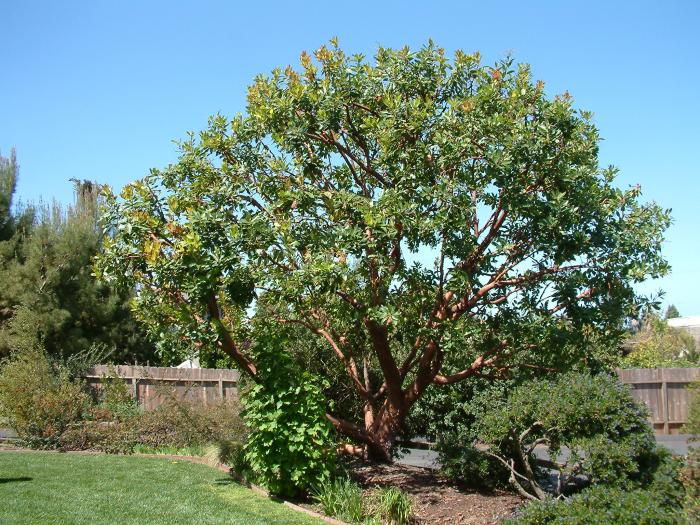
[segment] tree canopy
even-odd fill
[[[75,202],[68,208],[57,203],[32,205],[18,211],[12,200],[18,175],[18,166],[13,152],[9,160],[0,156],[0,357],[15,350],[40,347],[54,357],[87,356],[97,344],[101,348],[92,354],[104,358],[108,352],[115,362],[155,359],[154,345],[148,341],[144,329],[133,320],[128,303],[133,291],[116,291],[104,283],[97,282],[93,275],[93,258],[101,247],[103,234],[98,215],[100,186],[90,181],[75,181]]]
[[[589,337],[621,337],[622,320],[638,300],[632,284],[665,273],[669,267],[659,251],[670,215],[654,203],[641,203],[639,186],[621,190],[613,184],[617,169],[598,166],[598,134],[589,112],[575,109],[570,94],[548,97],[543,82],[533,80],[528,66],[505,59],[490,67],[481,64],[479,55],[457,51],[451,60],[432,42],[419,50],[379,48],[374,59],[346,54],[333,41],[310,55],[302,53],[300,70],[290,66],[256,78],[249,90],[246,114],[231,118],[212,116],[207,129],[181,143],[180,161],[125,187],[118,197],[108,193],[104,218],[112,231],[98,265],[102,278],[138,288],[134,308],[155,334],[180,345],[183,340],[203,349],[216,347],[233,357],[240,369],[256,377],[255,356],[248,350],[250,338],[269,329],[314,335],[336,357],[364,410],[351,419],[327,415],[339,431],[367,446],[376,457],[388,457],[391,442],[409,411],[430,384],[450,384],[476,376],[500,376],[517,367],[548,367],[573,347],[585,353]]]

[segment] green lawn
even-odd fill
[[[0,452],[0,524],[16,525],[27,524],[138,524],[142,525],[161,524],[236,524],[247,525],[280,524],[319,525],[323,522],[292,510],[256,494],[229,479],[225,474],[210,467],[166,459],[118,456],[12,452]]]

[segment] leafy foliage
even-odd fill
[[[640,329],[626,340],[625,344],[631,351],[622,361],[622,367],[629,368],[695,367],[700,364],[700,350],[694,338],[686,331],[668,326],[666,322],[653,313],[649,313],[643,318]]]
[[[105,280],[139,290],[133,306],[155,336],[182,345],[183,338],[205,352],[224,351],[251,377],[259,369],[246,348],[253,320],[262,318],[304,328],[336,359],[362,413],[350,419],[332,417],[337,430],[367,445],[373,454],[388,460],[392,439],[429,385],[453,383],[482,374],[500,376],[515,368],[557,362],[563,349],[584,348],[595,335],[613,341],[622,336],[621,321],[639,301],[632,284],[668,272],[659,250],[670,214],[655,204],[641,204],[639,187],[622,190],[613,185],[616,169],[598,166],[598,134],[588,112],[575,109],[568,93],[549,99],[542,83],[532,80],[529,67],[506,59],[490,67],[481,64],[479,55],[457,51],[452,61],[432,42],[420,50],[379,48],[373,61],[343,53],[335,41],[310,55],[302,53],[300,71],[288,67],[257,78],[249,89],[247,113],[231,119],[213,116],[206,130],[182,143],[180,161],[124,188],[118,197],[107,193],[104,221],[115,234],[108,238],[97,269]]]
[[[298,370],[284,354],[274,351],[274,343],[270,342],[265,350],[266,356],[261,358],[260,381],[251,387],[244,397],[244,419],[251,431],[245,444],[245,458],[260,482],[274,494],[286,497],[298,497],[308,494],[311,488],[322,484],[332,474],[335,445],[330,424],[325,417],[328,402],[317,379],[307,372]]]
[[[700,449],[696,448],[692,448],[686,458],[685,464],[681,472],[681,480],[685,488],[686,498],[684,503],[684,507],[690,523],[700,523]]]
[[[679,504],[669,506],[654,493],[640,489],[628,491],[619,488],[601,487],[593,487],[569,499],[540,501],[528,504],[517,518],[503,521],[504,525],[562,525],[566,524],[589,525],[615,524],[620,525],[677,525],[685,523]]]
[[[229,401],[206,406],[199,403],[172,398],[154,410],[144,411],[135,408],[132,400],[120,392],[108,393],[104,400],[87,413],[84,419],[64,432],[60,440],[60,447],[64,450],[98,450],[111,453],[130,453],[139,451],[151,453],[166,449],[175,450],[200,449],[209,444],[243,442],[247,435],[247,430],[240,415],[239,404]],[[113,386],[114,391],[121,390]]]
[[[59,446],[61,436],[71,425],[79,422],[86,414],[90,406],[89,396],[84,392],[81,384],[73,380],[63,371],[56,371],[44,352],[38,348],[16,353],[1,364],[0,371],[0,416],[7,418],[9,424],[18,434],[24,443],[33,448],[54,448]]]
[[[137,326],[129,308],[131,290],[118,292],[104,283],[98,283],[92,274],[93,259],[101,247],[104,232],[98,223],[99,185],[88,181],[75,181],[75,203],[66,208],[58,204],[33,206],[22,212],[13,210],[11,199],[18,173],[14,153],[11,159],[0,158],[0,274],[0,357],[14,350],[43,346],[49,355],[63,359],[88,351],[96,345],[109,346],[112,360],[119,362],[136,359],[156,361],[153,345],[148,342],[143,329]]]
[[[649,483],[654,473],[665,460],[664,452],[657,449],[652,431],[647,420],[646,408],[634,400],[627,387],[611,376],[568,373],[553,380],[541,379],[526,382],[506,392],[496,387],[476,398],[471,409],[475,419],[469,435],[451,435],[452,440],[470,438],[488,446],[487,455],[501,463],[501,468],[492,473],[499,479],[504,468],[508,471],[510,484],[526,497],[544,499],[551,493],[558,495],[578,490],[582,485],[595,484],[614,486],[632,484],[644,485]],[[534,456],[535,447],[546,445],[549,457],[545,461]],[[550,487],[546,469],[553,469],[558,480]],[[569,450],[568,459],[558,459],[563,447]]]

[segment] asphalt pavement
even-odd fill
[[[408,453],[396,461],[402,464],[413,466],[429,468],[439,468],[438,455],[434,450],[412,449],[408,449]],[[675,454],[686,455],[689,447],[688,439],[692,437],[689,435],[656,435],[657,443],[668,448]],[[692,446],[700,447],[700,442]],[[542,450],[540,455],[544,456],[544,450]]]

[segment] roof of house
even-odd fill
[[[698,341],[700,342],[700,316],[689,316],[685,317],[680,317],[668,319],[667,322],[668,326],[675,328],[681,328],[687,332],[692,336]]]

